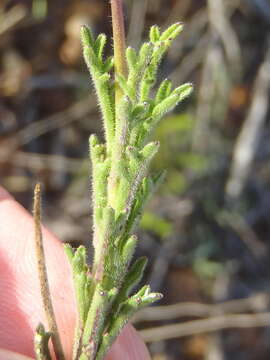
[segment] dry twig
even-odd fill
[[[43,243],[42,235],[41,222],[41,189],[40,184],[37,184],[34,191],[34,204],[33,213],[35,225],[35,240],[36,252],[38,267],[37,265],[40,284],[40,288],[44,309],[48,324],[49,330],[54,348],[55,353],[58,360],[64,360],[64,354],[57,325],[53,307],[50,292],[47,273]]]
[[[235,145],[229,179],[226,185],[226,194],[229,199],[235,200],[240,196],[247,181],[260,138],[262,134],[264,123],[269,105],[269,99],[268,101],[270,86],[270,45],[269,47],[264,60],[259,70],[256,78],[253,98],[248,115],[244,123]]]
[[[12,164],[19,168],[24,168],[38,171],[43,170],[59,171],[61,172],[78,173],[82,166],[84,159],[74,159],[59,155],[52,155],[33,153],[25,152],[21,151],[17,151],[11,155],[5,151],[1,151],[0,156],[0,163]]]
[[[190,321],[182,323],[168,325],[146,329],[140,331],[140,335],[144,341],[149,342],[153,342],[193,335],[204,333],[217,331],[225,329],[235,328],[239,328],[262,327],[270,326],[270,312],[264,312],[266,313],[250,314],[240,314],[242,315],[228,314],[214,317],[207,319]]]
[[[269,300],[270,299],[269,294],[257,294],[259,295],[252,296],[248,298],[237,300],[233,300],[222,303],[216,304],[207,304],[191,302],[186,302],[163,306],[157,306],[149,308],[144,309],[137,313],[133,320],[134,322],[147,321],[152,321],[171,320],[176,319],[182,317],[207,317],[219,314],[230,313],[235,313],[251,311],[264,311],[268,308]]]

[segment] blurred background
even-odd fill
[[[162,64],[160,78],[168,77],[176,85],[187,81],[195,83],[195,93],[179,107],[176,112],[166,117],[157,129],[155,137],[161,140],[161,150],[154,162],[153,171],[167,168],[167,178],[147,207],[139,229],[140,243],[138,254],[146,254],[150,260],[145,279],[155,291],[163,292],[165,297],[159,304],[138,314],[133,321],[148,345],[154,360],[269,360],[270,356],[270,144],[269,104],[270,76],[270,0],[125,0],[125,15],[128,43],[136,48],[146,38],[149,27],[156,23],[163,29],[172,22],[181,21],[185,22],[185,30],[175,43]],[[89,24],[95,33],[104,32],[111,37],[109,0],[1,0],[0,5],[0,182],[28,209],[32,208],[33,186],[38,180],[43,183],[43,222],[64,241],[72,242],[74,246],[91,240],[91,210],[90,169],[88,157],[88,136],[93,132],[102,136],[101,122],[91,82],[82,58],[79,31],[81,24]]]

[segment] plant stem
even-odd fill
[[[93,360],[96,355],[101,335],[104,332],[105,320],[104,314],[106,314],[110,305],[107,294],[102,289],[100,285],[102,282],[104,274],[105,258],[110,248],[109,241],[114,221],[115,214],[113,210],[114,206],[113,201],[109,201],[109,205],[103,216],[103,226],[97,223],[97,218],[94,218],[95,225],[94,228],[94,238],[99,240],[95,246],[95,252],[93,268],[93,278],[96,284],[95,292],[94,292],[91,305],[88,314],[82,339],[82,343],[85,353],[81,355],[80,360]],[[115,76],[120,75],[127,77],[127,67],[125,55],[126,50],[123,11],[122,6],[122,0],[111,0],[112,21],[113,26]],[[115,102],[114,106],[115,110],[115,132],[118,127],[119,117],[120,112],[119,103],[124,94],[116,81],[115,86]],[[110,174],[108,180],[108,194],[114,198],[118,177],[115,165],[112,165]],[[116,146],[118,140],[115,135],[112,148],[107,142],[107,153],[114,159]],[[92,161],[95,162],[93,155],[95,150],[93,145],[92,150]],[[97,193],[97,186],[94,192]],[[99,185],[100,188],[100,180]]]
[[[93,179],[92,184],[94,209],[93,214],[94,232],[93,236],[94,258],[91,271],[86,261],[86,250],[66,248],[73,270],[77,301],[82,327],[80,337],[78,356],[73,360],[102,360],[112,344],[126,324],[137,310],[160,299],[161,294],[151,292],[150,286],[145,285],[136,293],[132,293],[142,277],[146,262],[143,257],[130,266],[137,243],[137,237],[131,234],[140,219],[145,202],[153,192],[161,177],[148,175],[150,164],[159,147],[159,143],[155,141],[146,143],[146,139],[163,115],[170,111],[190,93],[191,85],[187,84],[172,90],[170,81],[166,80],[153,100],[150,91],[156,82],[158,67],[171,42],[182,31],[182,24],[175,23],[161,34],[157,26],[152,27],[150,31],[150,42],[144,43],[138,52],[130,47],[126,50],[123,11],[123,0],[110,0],[111,5],[114,43],[114,59],[110,58],[104,61],[101,55],[105,44],[105,35],[100,35],[95,39],[88,27],[82,27],[82,39],[85,59],[96,86],[99,102],[104,105],[103,116],[108,108],[113,115],[113,121],[110,121],[110,116],[104,116],[104,128],[109,121],[111,138],[106,136],[105,143],[100,142],[97,137],[92,135],[90,139],[90,148]],[[110,73],[114,64],[115,82],[111,81]],[[104,92],[98,86],[106,84],[108,91]],[[104,100],[109,93],[109,101]],[[146,101],[141,103],[141,97]]]
[[[40,285],[41,294],[43,305],[49,328],[53,345],[57,360],[65,360],[64,354],[56,321],[49,288],[47,272],[45,258],[42,235],[41,224],[41,187],[39,183],[35,185],[34,196],[34,201],[33,212],[35,227],[35,237],[36,253],[38,266],[38,270]]]
[[[125,33],[124,24],[123,7],[122,0],[111,0],[112,23],[113,27],[114,54],[115,64],[115,73],[120,75],[127,76],[127,67],[125,55],[126,46],[125,41]],[[116,104],[122,95],[122,91],[118,85],[116,88]]]
[[[128,70],[125,53],[126,51],[124,21],[123,9],[123,5],[122,0],[111,0],[112,23],[113,29],[114,52],[115,74],[116,79],[118,74],[127,78]],[[116,208],[116,193],[119,180],[118,175],[117,168],[119,161],[119,157],[117,151],[117,144],[118,140],[115,134],[115,145],[112,152],[112,155],[115,160],[112,165],[108,182],[108,197],[110,206],[114,209]],[[115,84],[115,132],[118,127],[119,122],[120,114],[119,104],[124,94],[117,81]]]

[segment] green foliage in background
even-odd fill
[[[168,221],[148,211],[145,211],[142,217],[141,221],[140,226],[142,229],[150,231],[162,238],[165,238],[173,234],[173,225]]]
[[[33,0],[32,5],[32,13],[34,18],[39,19],[43,19],[47,16],[48,8],[48,0]]]
[[[182,114],[175,114],[167,116],[164,121],[160,123],[155,132],[155,137],[161,142],[161,150],[153,160],[152,167],[154,171],[159,171],[165,167],[167,172],[165,181],[162,187],[162,192],[167,193],[182,194],[188,189],[190,184],[189,177],[191,174],[196,177],[201,176],[205,171],[209,165],[206,156],[192,151],[190,148],[191,139],[195,121],[194,117],[188,113],[184,113]]]

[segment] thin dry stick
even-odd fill
[[[191,0],[187,0],[185,1],[181,1],[175,2],[175,4],[170,10],[170,12],[163,27],[165,28],[169,26],[173,23],[177,21],[179,21],[179,16],[180,14],[180,19],[184,19],[188,12],[191,5]]]
[[[225,221],[225,224],[232,228],[239,237],[247,247],[254,257],[259,259],[266,254],[267,248],[266,244],[260,241],[256,233],[247,221],[239,214],[229,212],[224,214],[221,220]]]
[[[228,12],[227,6],[223,0],[208,0],[208,9],[209,19],[211,27],[217,31],[222,42],[234,76],[239,77],[241,74],[242,67],[241,50],[239,42],[236,34],[231,24],[229,19],[230,15]]]
[[[59,112],[30,124],[21,130],[17,132],[15,137],[10,137],[0,143],[0,162],[2,163],[7,161],[21,167],[40,169],[41,168],[52,168],[57,170],[58,162],[51,166],[51,161],[44,158],[45,155],[39,155],[29,154],[29,162],[25,153],[17,150],[21,145],[25,145],[34,139],[49,132],[63,127],[74,121],[79,121],[87,115],[91,114],[91,112],[95,110],[96,104],[88,98],[84,99],[72,105],[64,111]],[[65,165],[65,170],[71,168],[66,163]],[[38,160],[39,157],[44,159],[44,162]],[[75,158],[71,161],[75,164]],[[74,171],[72,170],[66,170],[69,171]]]
[[[196,14],[191,18],[190,22],[186,25],[185,30],[183,33],[182,40],[175,48],[178,58],[181,57],[181,52],[184,45],[182,44],[187,44],[190,40],[190,36],[191,32],[193,37],[199,39],[195,47],[187,56],[183,57],[183,59],[175,69],[169,74],[169,78],[172,79],[173,83],[176,84],[180,83],[186,80],[194,70],[202,61],[204,57],[206,49],[208,49],[209,40],[211,32],[209,29],[204,33],[204,29],[208,24],[209,20],[208,15],[206,8],[202,8],[201,10],[198,10]],[[231,1],[228,0],[228,4],[226,4],[228,7],[228,13],[227,17],[229,21],[235,11],[239,6],[238,1],[235,0]]]
[[[191,302],[185,302],[168,305],[156,306],[140,310],[133,318],[133,322],[148,321],[152,321],[171,320],[182,317],[206,317],[228,313],[235,313],[251,311],[258,312],[267,310],[270,298],[270,294],[265,293],[252,296],[248,298],[227,301],[219,304],[207,304]]]
[[[185,81],[200,64],[202,62],[205,55],[205,50],[208,46],[209,43],[210,33],[208,30],[204,35],[202,35],[195,48],[187,55],[186,55],[176,68],[170,73],[168,77],[172,80],[173,84],[177,84]]]
[[[49,332],[52,334],[51,337],[53,345],[57,360],[65,360],[64,354],[59,334],[54,312],[50,293],[47,273],[43,243],[41,225],[41,187],[39,183],[35,185],[34,196],[34,205],[33,212],[35,227],[35,241],[37,261],[38,271],[40,284],[40,288],[43,305],[49,328]]]
[[[261,327],[270,326],[270,311],[265,313],[233,315],[229,314],[222,316],[213,317],[208,319],[189,321],[184,323],[161,326],[153,328],[146,329],[139,332],[143,340],[147,342],[153,342],[182,337],[194,335],[202,333],[211,332],[232,328],[240,328]]]
[[[29,152],[17,151],[11,155],[11,154],[5,152],[4,146],[0,146],[0,164],[4,163],[9,164],[15,165],[16,167],[39,171],[44,170],[74,173],[78,173],[83,167],[85,159],[79,159],[71,158],[59,155],[52,155],[31,153]]]
[[[267,112],[269,108],[270,73],[270,46],[268,43],[268,49],[263,62],[259,69],[255,82],[254,93],[248,114],[238,137],[236,141],[229,178],[225,190],[227,198],[233,200],[237,200],[241,195],[249,176],[260,139],[262,135],[264,123],[266,119]]]
[[[25,127],[21,130],[17,132],[16,137],[18,144],[16,145],[25,145],[34,139],[49,132],[66,126],[72,122],[80,120],[84,117],[88,115],[96,108],[96,104],[93,102],[91,97],[87,96],[87,97],[75,103],[63,111],[56,113],[45,118],[32,123]]]
[[[13,28],[22,20],[27,16],[27,11],[25,7],[21,5],[15,5],[7,12],[2,12],[0,9],[0,37],[7,32]]]
[[[209,143],[210,122],[212,110],[212,106],[216,93],[216,89],[217,85],[215,80],[217,68],[220,68],[222,63],[222,56],[220,47],[214,42],[213,36],[211,36],[202,71],[202,79],[199,94],[199,98],[196,117],[197,121],[193,134],[192,145],[192,149],[197,152],[206,153],[209,148],[210,142]]]
[[[129,44],[136,48],[140,42],[142,38],[143,31],[145,26],[145,18],[147,10],[148,2],[147,0],[137,0],[132,3],[132,6],[130,23],[128,31],[127,40]]]

